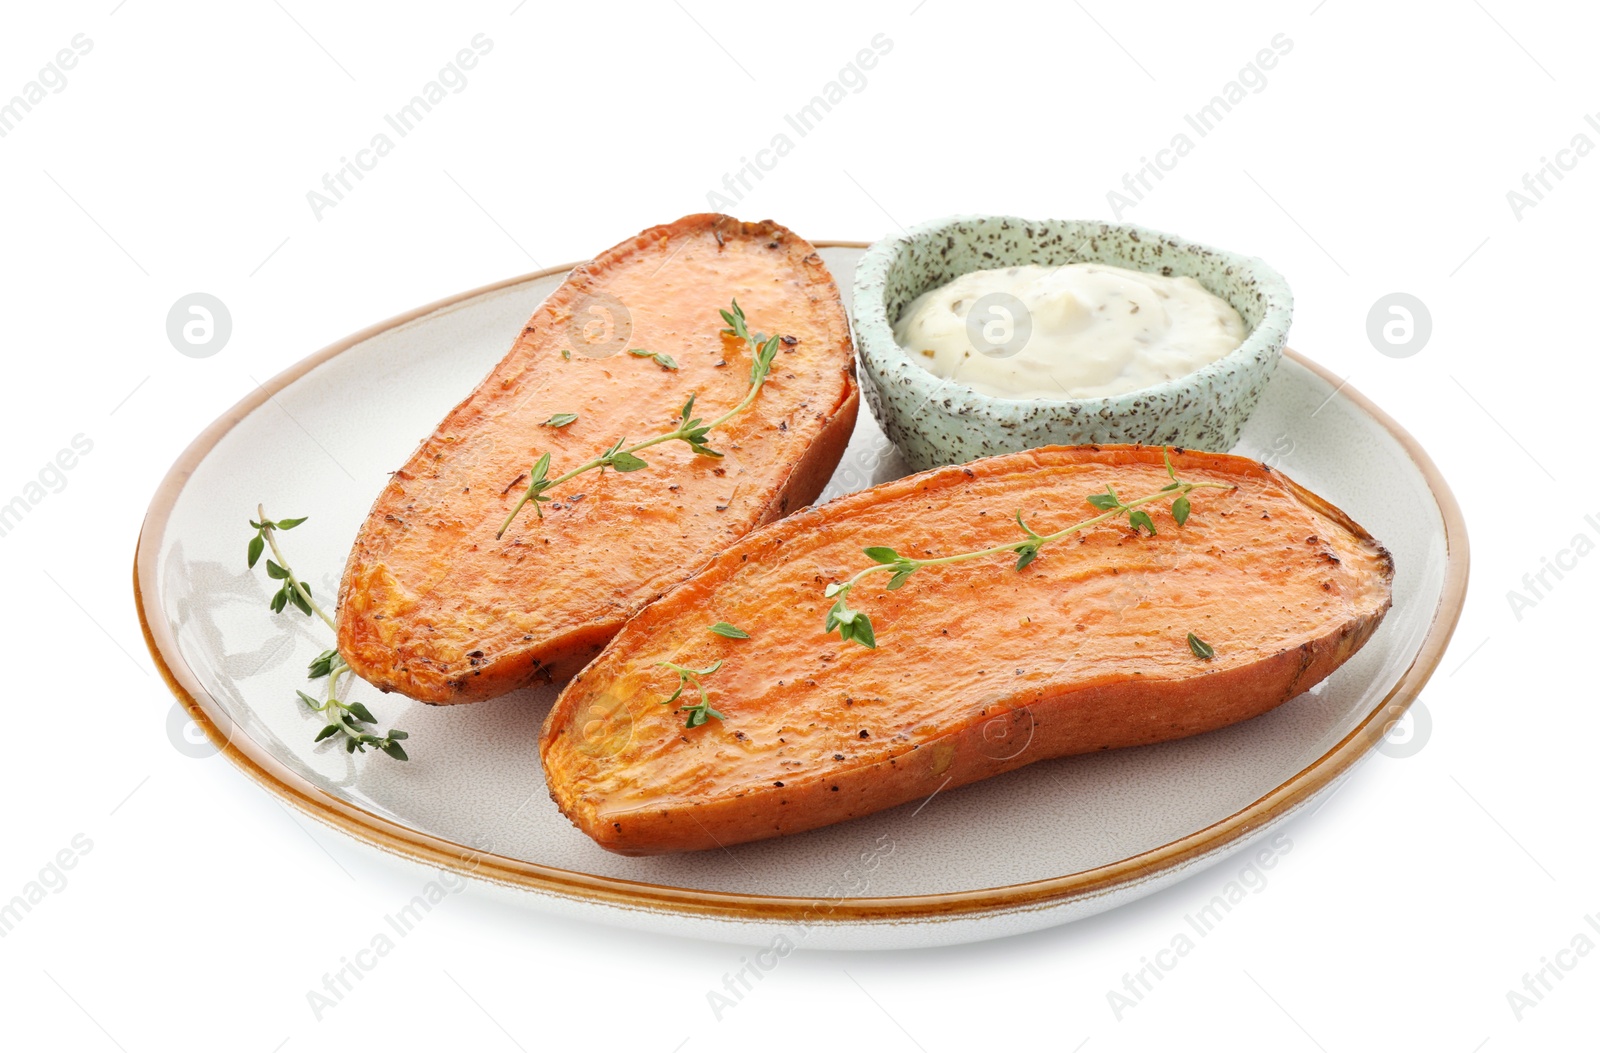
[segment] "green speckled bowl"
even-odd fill
[[[1293,299],[1285,279],[1259,259],[1219,250],[1132,225],[1062,220],[1033,221],[1001,216],[967,216],[937,220],[873,244],[856,268],[853,312],[864,394],[882,429],[916,471],[1044,445],[1133,442],[1225,451],[1233,447],[1274,371],[1288,337]],[[1235,351],[1185,377],[1113,398],[1016,400],[989,396],[929,372],[895,342],[891,324],[914,298],[969,271],[1021,264],[1056,265],[1093,261],[1138,270],[1190,276],[1233,305],[1248,326],[1247,337]]]

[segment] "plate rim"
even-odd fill
[[[1391,688],[1346,736],[1312,762],[1236,812],[1184,836],[1129,857],[1086,870],[1004,886],[904,896],[827,898],[693,889],[586,873],[477,850],[385,818],[318,788],[249,737],[232,735],[232,720],[216,706],[185,659],[165,618],[151,607],[157,594],[156,559],[178,496],[204,458],[246,416],[317,367],[373,337],[468,300],[520,284],[569,272],[576,263],[530,272],[448,296],[361,329],[296,362],[258,386],[211,423],[179,455],[155,491],[138,535],[133,568],[133,597],[144,641],[165,684],[220,753],[274,796],[354,839],[405,859],[533,893],[615,907],[750,922],[818,923],[945,921],[1057,907],[1135,885],[1222,852],[1282,818],[1333,785],[1383,740],[1436,671],[1462,613],[1469,575],[1470,552],[1464,515],[1445,478],[1417,440],[1386,412],[1331,371],[1287,347],[1283,354],[1331,385],[1393,436],[1423,477],[1443,520],[1446,553],[1445,580],[1426,634],[1414,658]],[[827,240],[812,242],[816,248],[868,248],[869,241]]]

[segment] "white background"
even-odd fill
[[[0,942],[0,1042],[17,1049],[611,1048],[647,1051],[828,1047],[957,1051],[1030,1036],[1038,1049],[1546,1049],[1592,1047],[1600,953],[1585,957],[1518,1021],[1506,997],[1600,912],[1600,859],[1593,837],[1597,559],[1584,559],[1519,619],[1506,595],[1600,516],[1592,462],[1597,157],[1583,156],[1536,206],[1515,212],[1506,194],[1573,140],[1600,105],[1592,14],[1575,4],[1481,3],[981,4],[522,3],[342,5],[99,0],[99,4],[7,4],[0,36],[0,100],[17,90],[80,32],[94,47],[0,143],[0,301],[5,307],[0,501],[10,499],[80,432],[94,448],[1,544],[9,681],[0,900],[18,893],[78,833],[93,842],[68,878]],[[810,238],[868,238],[953,212],[1112,218],[1112,190],[1280,32],[1293,51],[1123,219],[1263,256],[1290,277],[1298,303],[1291,343],[1375,399],[1423,441],[1458,491],[1473,532],[1473,590],[1455,642],[1423,699],[1432,729],[1412,757],[1375,756],[1327,807],[1287,827],[1293,845],[1258,891],[1119,1022],[1105,998],[1238,871],[1236,862],[1089,922],[1003,942],[909,954],[796,953],[719,1023],[704,998],[746,950],[565,922],[457,896],[318,1023],[305,995],[365,941],[416,884],[279,805],[221,759],[184,757],[165,732],[171,701],[144,651],[128,586],[134,542],[149,494],[189,438],[263,379],[343,335],[442,295],[596,252],[643,227],[707,208],[707,197],[880,32],[893,49],[732,211],[775,218]],[[314,216],[305,196],[479,32],[494,50],[338,207]],[[169,306],[195,290],[222,298],[235,327],[223,352],[200,361],[179,355],[164,332]],[[1409,359],[1380,355],[1365,335],[1368,307],[1400,290],[1431,308],[1432,339]]]

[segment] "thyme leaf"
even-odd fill
[[[669,354],[652,352],[646,349],[634,348],[629,350],[628,354],[633,356],[650,358],[665,370],[675,371],[679,368],[675,360]]]
[[[677,689],[660,704],[669,705],[680,700],[688,687],[693,687],[698,693],[699,703],[677,706],[677,711],[686,713],[686,728],[693,729],[706,724],[709,719],[725,720],[725,716],[711,706],[707,691],[700,679],[714,673],[723,666],[720,660],[702,670],[665,661],[656,664],[672,670],[680,676]]]

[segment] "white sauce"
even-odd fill
[[[895,338],[914,360],[939,377],[952,379],[983,394],[1010,399],[1092,398],[1122,395],[1187,375],[1235,350],[1245,337],[1245,324],[1235,309],[1188,276],[1172,277],[1092,263],[1054,267],[1026,265],[967,273],[913,300],[894,327]]]

